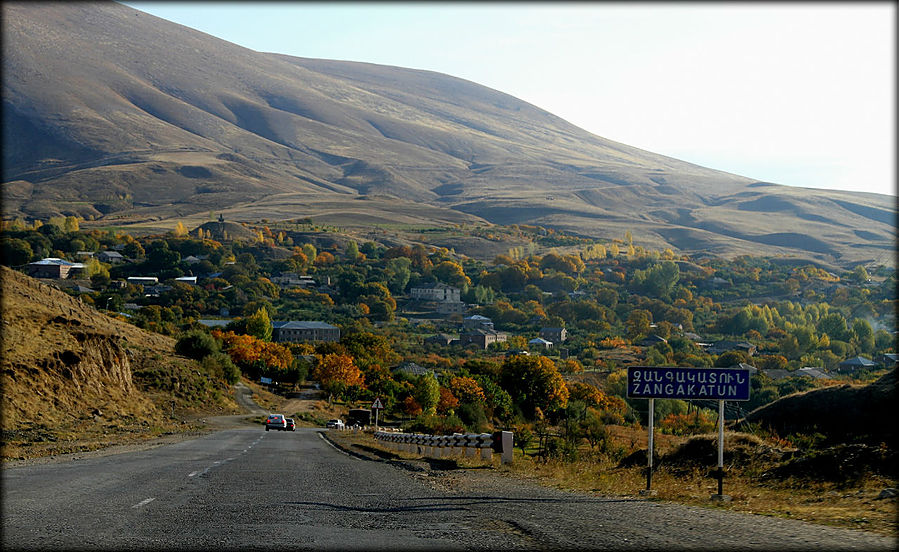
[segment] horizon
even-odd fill
[[[367,3],[122,2],[128,6],[257,51],[305,57],[363,62],[434,71],[462,78],[517,97],[601,137],[699,165],[763,181],[792,186],[897,195],[895,176],[895,5],[883,2],[843,4],[569,4]]]

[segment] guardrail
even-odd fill
[[[471,434],[434,435],[397,433],[382,431],[374,432],[374,438],[393,449],[429,457],[446,457],[454,455],[469,457],[480,456],[481,459],[490,460],[494,452],[500,453],[502,463],[510,463],[513,458],[513,432],[504,431],[493,433]]]

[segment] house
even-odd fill
[[[318,285],[315,279],[307,275],[301,275],[295,272],[285,272],[277,276],[271,278],[271,282],[283,289],[301,287],[315,288]]]
[[[172,286],[157,284],[157,285],[145,286],[144,289],[144,293],[146,297],[160,297],[162,293],[172,290]]]
[[[460,301],[456,302],[447,301],[445,302],[439,302],[437,308],[437,312],[440,314],[449,314],[464,313],[467,307],[466,303]]]
[[[876,361],[880,363],[883,367],[891,367],[896,365],[899,361],[899,354],[893,353],[887,353],[877,357]]]
[[[58,258],[43,258],[39,261],[28,263],[26,270],[28,275],[34,278],[63,279],[74,277],[76,273],[81,271],[85,266],[81,263],[75,263]]]
[[[756,367],[749,364],[743,363],[739,363],[731,367],[731,368],[747,370],[751,375],[757,374],[758,370]]]
[[[461,289],[438,282],[417,286],[410,289],[410,295],[412,299],[417,300],[443,302],[452,302],[457,303],[461,301]]]
[[[754,355],[757,349],[755,345],[745,342],[729,341],[725,340],[714,343],[708,347],[706,353],[719,355],[725,352],[732,351],[741,351],[745,352],[750,356]]]
[[[405,362],[394,368],[392,372],[397,374],[401,373],[412,376],[421,376],[429,373],[433,374],[434,370],[423,367],[413,362]]]
[[[340,340],[340,329],[324,322],[316,321],[272,321],[272,341],[277,342],[303,342],[320,341],[335,342]]]
[[[655,334],[652,334],[643,339],[638,345],[645,347],[650,347],[660,343],[668,343],[668,341],[664,338]]]
[[[445,334],[439,333],[424,339],[424,343],[429,344],[437,344],[443,346],[447,346],[451,345],[455,341],[459,341],[451,336]]]
[[[464,317],[462,322],[463,328],[467,328],[478,329],[480,328],[494,330],[494,324],[490,318],[480,315],[475,314],[470,316]]]
[[[181,261],[187,264],[191,265],[199,263],[202,259],[198,257],[193,255],[189,255],[189,256],[183,258]]]
[[[138,276],[134,277],[127,277],[127,284],[141,285],[145,286],[158,284],[158,278],[154,276]]]
[[[487,349],[490,344],[506,342],[508,338],[508,334],[490,329],[481,328],[468,331],[460,335],[460,345],[467,346],[471,344],[475,344],[480,348]]]
[[[179,282],[184,283],[190,285],[197,285],[197,277],[195,276],[186,276],[182,277],[179,277],[175,278],[175,282]]]
[[[820,367],[802,367],[797,370],[797,375],[809,377],[813,379],[832,379],[832,376],[824,368]]]
[[[768,376],[771,380],[776,381],[788,378],[793,376],[793,372],[785,369],[771,369],[767,370],[763,370],[763,373]]]
[[[858,356],[840,362],[837,369],[842,372],[853,372],[859,370],[872,370],[878,368],[880,364],[864,357]]]
[[[197,322],[207,327],[216,328],[224,328],[232,320],[228,319],[223,320],[217,319],[198,319]]]
[[[116,264],[123,263],[125,260],[123,256],[119,252],[115,251],[108,251],[103,251],[97,254],[97,259],[102,262],[112,264]]]
[[[549,349],[553,347],[553,343],[540,337],[529,340],[528,343],[529,347],[541,347],[545,349]]]
[[[567,338],[567,331],[565,328],[549,327],[540,328],[538,335],[545,340],[554,342],[555,343],[563,343]]]

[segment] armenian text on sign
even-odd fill
[[[627,397],[634,398],[695,399],[708,399],[734,401],[749,401],[750,389],[750,374],[748,370],[732,368],[689,368],[667,367],[628,367]]]

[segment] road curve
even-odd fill
[[[259,427],[222,431],[180,443],[132,453],[2,470],[2,550],[93,549],[292,549],[387,550],[432,549],[783,550],[894,550],[896,540],[862,532],[818,526],[801,522],[629,499],[595,498],[482,474],[454,487],[439,484],[435,477],[382,462],[366,460],[348,455],[325,440],[317,429],[301,429],[295,432],[266,432]]]

